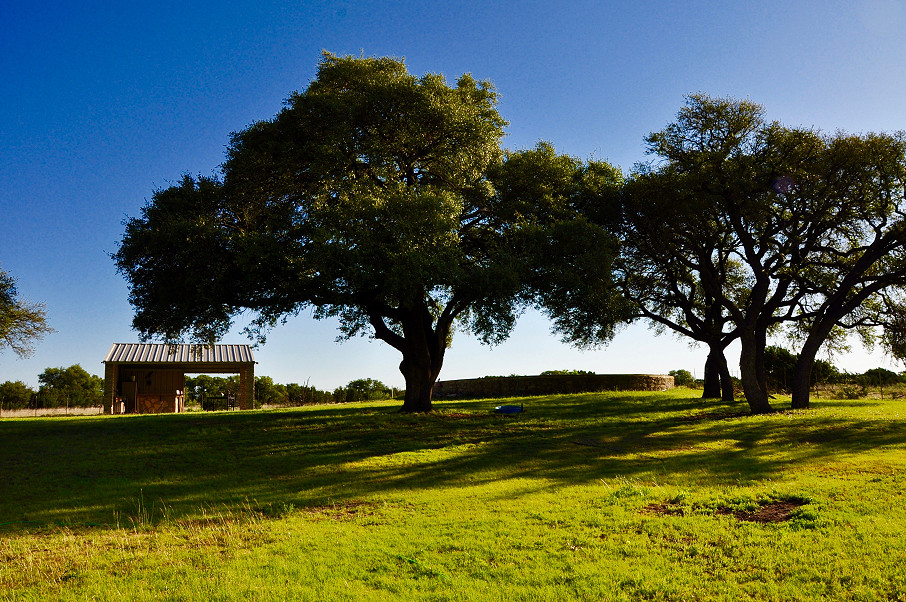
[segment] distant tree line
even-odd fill
[[[0,403],[3,409],[47,408],[68,407],[96,407],[102,405],[104,381],[101,377],[89,373],[77,364],[66,368],[62,367],[48,368],[37,377],[40,383],[38,390],[33,389],[21,381],[7,381],[0,384]]]
[[[547,370],[543,371],[538,375],[543,376],[570,376],[593,375],[597,374],[593,371],[556,369],[558,370]],[[516,378],[528,376],[532,376],[534,375],[516,374],[512,374],[508,375],[485,375],[477,378],[487,379],[506,378]]]
[[[329,403],[341,403],[391,398],[392,390],[381,382],[370,378],[353,380],[345,386],[337,387],[333,392],[320,390],[307,384],[290,383],[286,384],[275,383],[270,376],[256,376],[255,381],[255,405],[299,406]],[[205,375],[200,375],[193,377],[186,376],[185,400],[188,405],[200,404],[203,399],[222,398],[237,394],[239,385],[238,376],[220,377]]]
[[[898,373],[888,369],[880,367],[870,369],[862,373],[850,373],[840,369],[829,361],[816,359],[810,380],[810,386],[851,384],[866,388],[877,387],[884,387],[906,382],[906,373]],[[786,349],[776,346],[770,346],[765,349],[765,364],[769,387],[773,392],[784,393],[790,393],[793,388],[793,377],[799,357]]]
[[[0,408],[7,410],[36,408],[81,407],[96,407],[103,404],[104,378],[92,375],[77,364],[66,368],[48,368],[37,377],[41,386],[36,390],[21,381],[7,381],[0,384]],[[370,378],[353,380],[331,392],[320,390],[313,386],[294,383],[284,384],[275,383],[271,377],[259,376],[255,378],[255,395],[256,405],[299,406],[317,404],[389,399],[393,390],[381,382]],[[220,377],[203,374],[194,377],[186,376],[184,393],[186,404],[197,405],[204,399],[222,399],[237,395],[239,387],[238,375]]]

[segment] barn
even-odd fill
[[[238,404],[240,409],[250,409],[254,407],[254,367],[256,363],[250,345],[232,345],[220,344],[211,346],[182,344],[177,345],[132,343],[114,343],[103,361],[105,368],[105,380],[104,403],[106,413],[121,414],[171,413],[183,411],[183,391],[185,384],[185,374],[201,373],[239,374]]]

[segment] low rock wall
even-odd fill
[[[662,391],[674,388],[674,377],[666,375],[631,374],[602,374],[598,375],[559,375],[492,377],[473,379],[438,381],[434,388],[434,399],[513,397],[622,390],[645,391]]]

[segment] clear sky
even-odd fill
[[[22,380],[33,386],[45,367],[79,364],[94,374],[103,374],[102,360],[112,343],[137,341],[125,284],[109,258],[123,232],[122,220],[137,213],[155,189],[177,181],[183,173],[210,174],[221,164],[229,133],[276,114],[290,92],[307,87],[322,52],[404,57],[412,73],[440,72],[452,80],[465,71],[494,83],[501,94],[500,113],[510,122],[505,147],[526,148],[543,138],[561,151],[583,158],[606,159],[627,171],[644,156],[643,136],[670,123],[689,92],[750,99],[765,105],[769,118],[828,131],[892,131],[906,128],[906,2],[902,0],[795,1],[570,1],[474,2],[389,1],[277,2],[266,1],[38,2],[0,3],[0,265],[17,279],[22,297],[46,303],[50,326],[55,328],[30,359],[19,360],[8,350],[0,352],[0,380]],[[669,335],[656,336],[643,325],[628,327],[605,349],[580,352],[558,342],[541,315],[526,313],[508,342],[490,349],[459,333],[448,353],[441,380],[496,374],[535,374],[546,369],[584,369],[599,372],[661,372],[682,368],[701,374],[705,353]],[[329,389],[366,376],[401,387],[398,352],[367,338],[336,344],[336,323],[302,314],[276,330],[256,352],[258,371],[280,382],[301,382]],[[855,372],[878,366],[902,368],[858,348],[835,362]],[[223,342],[247,342],[236,332]],[[727,358],[737,365],[734,347]]]

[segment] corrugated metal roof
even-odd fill
[[[255,362],[250,345],[236,345],[220,344],[210,347],[202,345],[188,344],[169,345],[165,344],[114,343],[103,362],[120,363],[232,363]]]

